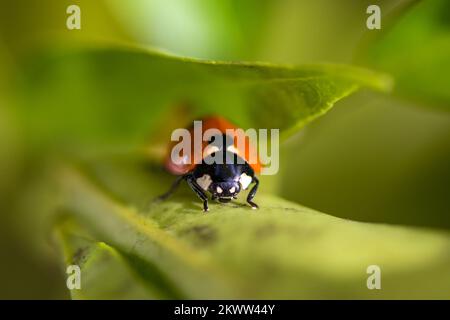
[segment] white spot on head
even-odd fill
[[[221,193],[224,191],[218,186],[216,189],[217,193]]]
[[[234,193],[235,191],[236,190],[234,186],[233,187],[229,189],[229,193]]]
[[[212,181],[209,175],[207,174],[205,174],[201,177],[196,179],[197,184],[203,189],[206,191],[209,187],[212,182]]]
[[[247,175],[246,173],[242,173],[239,179],[240,184],[242,185],[242,189],[245,190],[246,190],[251,183],[253,179],[252,177]]]

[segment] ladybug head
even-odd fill
[[[231,180],[229,181],[224,181],[214,182],[210,185],[209,190],[211,192],[212,196],[213,199],[217,199],[221,202],[228,202],[232,200],[230,199],[236,198],[241,189],[240,185],[238,181]]]

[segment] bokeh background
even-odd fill
[[[359,65],[393,74],[398,86],[391,95],[362,91],[340,102],[328,113],[288,140],[282,147],[281,170],[276,182],[284,198],[332,215],[353,220],[417,226],[448,231],[450,227],[450,81],[450,9],[446,1],[411,1],[321,0],[311,1],[289,0],[133,0],[129,1],[111,0],[0,0],[0,298],[68,298],[60,260],[49,242],[44,216],[45,207],[35,203],[45,203],[51,187],[45,182],[45,173],[52,172],[51,156],[62,154],[76,142],[65,136],[50,135],[44,130],[34,130],[28,125],[34,121],[18,110],[23,98],[16,90],[16,84],[28,70],[29,63],[45,48],[76,48],[87,44],[124,43],[160,48],[181,56],[232,61],[264,61],[286,64],[298,64],[327,62]],[[382,11],[382,29],[369,31],[366,27],[366,8],[371,4],[378,4]],[[66,8],[72,4],[80,5],[82,15],[82,30],[66,30]],[[29,117],[39,116],[43,127],[63,127],[64,123],[54,124],[52,114],[41,114],[35,110]],[[406,27],[397,23],[414,10]],[[397,28],[397,34],[389,35],[391,28]],[[108,141],[112,144],[123,141]]]

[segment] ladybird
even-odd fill
[[[262,166],[257,155],[257,149],[252,145],[243,131],[222,117],[213,116],[201,119],[201,141],[200,148],[194,149],[194,138],[190,142],[190,154],[178,155],[174,157],[173,149],[176,142],[171,143],[164,163],[167,170],[171,173],[179,176],[168,191],[158,199],[165,199],[173,193],[179,185],[181,181],[185,180],[189,186],[203,202],[203,210],[208,212],[208,193],[212,194],[210,199],[225,203],[229,202],[233,199],[237,199],[237,195],[243,190],[247,190],[250,185],[254,184],[249,193],[246,200],[253,210],[259,207],[253,202],[259,183],[256,174],[260,173]],[[205,134],[210,129],[214,129],[217,133],[204,141]],[[197,133],[193,125],[188,130],[191,137]],[[245,143],[236,143],[240,137]],[[228,134],[231,130],[233,135]]]

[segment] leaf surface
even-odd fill
[[[258,194],[256,199],[261,210],[255,211],[239,201],[225,205],[212,203],[210,213],[204,214],[201,209],[201,202],[191,193],[186,193],[182,190],[169,201],[152,203],[144,206],[131,193],[151,195],[158,192],[151,185],[142,182],[155,174],[144,170],[135,176],[130,175],[130,181],[136,179],[137,183],[132,186],[122,177],[122,185],[113,190],[104,185],[101,170],[91,170],[88,174],[83,170],[68,169],[64,171],[65,206],[75,219],[99,241],[104,242],[119,251],[139,275],[146,272],[146,265],[150,265],[179,292],[180,296],[188,298],[357,298],[431,298],[448,298],[450,294],[450,238],[448,234],[412,228],[355,222],[336,218],[266,194]],[[382,290],[369,290],[366,284],[368,276],[367,269],[371,264],[379,266],[382,273]],[[136,266],[129,257],[136,257],[145,263]],[[142,278],[152,286],[154,278]],[[111,184],[113,172],[108,172]]]
[[[173,56],[153,51],[134,48],[113,47],[48,53],[30,63],[24,74],[22,85],[23,92],[22,115],[28,125],[30,139],[36,139],[41,145],[43,141],[52,142],[98,145],[99,141],[107,141],[114,144],[142,141],[146,138],[150,128],[158,124],[161,114],[179,104],[188,105],[192,117],[205,115],[218,114],[244,128],[276,128],[281,130],[281,135],[286,137],[331,108],[335,102],[363,86],[379,90],[388,90],[391,84],[389,77],[365,69],[340,65],[279,66],[265,63],[224,62],[199,60]],[[185,125],[193,119],[183,119]]]

